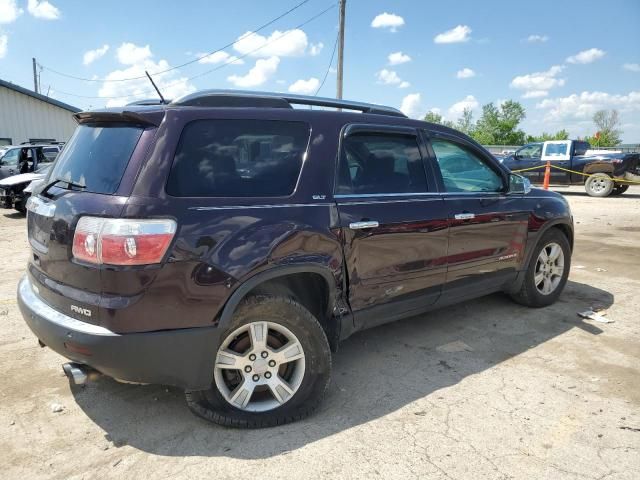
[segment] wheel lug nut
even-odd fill
[[[276,366],[276,362],[274,360],[270,360],[268,364],[269,364],[270,367],[274,367]]]
[[[256,360],[256,355],[254,354],[250,354],[249,356],[249,360],[254,361]]]
[[[249,365],[245,366],[244,371],[247,373],[251,372],[252,369],[251,366],[247,366]]]
[[[268,354],[266,351],[264,351],[261,353],[261,357],[263,358],[267,358]]]
[[[254,374],[252,378],[254,382],[257,382],[259,379],[260,378],[259,375],[255,374]]]
[[[270,377],[271,379],[271,374],[270,372],[266,372],[265,374],[265,378],[269,379]]]

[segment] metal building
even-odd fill
[[[67,141],[77,125],[71,115],[81,110],[77,108],[0,79],[0,145],[17,144],[32,141]]]

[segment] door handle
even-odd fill
[[[349,228],[353,230],[365,229],[376,228],[380,225],[378,221],[361,221],[359,222],[353,222],[349,224]]]
[[[460,214],[455,214],[454,217],[457,220],[468,220],[473,219],[475,218],[475,214],[471,213],[458,213]]]

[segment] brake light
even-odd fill
[[[74,258],[87,262],[96,264],[119,265],[143,265],[160,263],[166,252],[172,240],[176,230],[176,221],[168,219],[149,220],[135,219],[115,219],[85,216],[81,217],[76,227],[73,241],[72,252]]]

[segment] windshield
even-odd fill
[[[144,129],[135,126],[119,124],[110,125],[100,124],[80,125],[57,159],[47,181],[60,180],[68,181],[80,186],[86,191],[95,193],[112,194],[117,190],[129,160]]]

